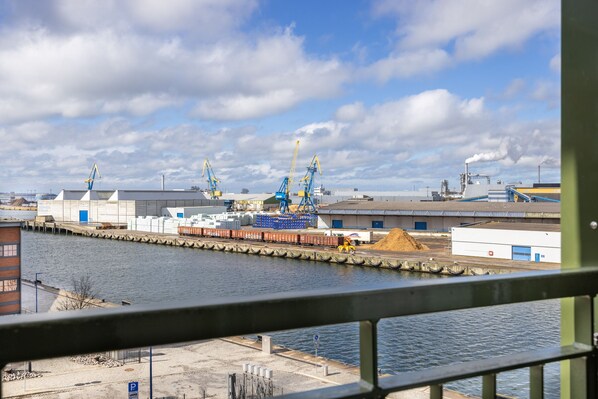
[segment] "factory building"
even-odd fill
[[[560,246],[561,236],[559,224],[515,223],[490,222],[452,228],[452,255],[459,255],[527,261],[561,263],[561,250]]]
[[[0,315],[19,314],[21,311],[21,264],[20,260],[21,250],[21,226],[20,222],[9,220],[0,220]]]
[[[434,202],[388,202],[366,201],[345,201],[340,203],[329,205],[318,210],[318,228],[380,229],[401,228],[407,230],[415,230],[448,232],[451,228],[473,223],[495,221],[529,223],[560,224],[560,203],[477,202],[442,201]]]
[[[162,216],[164,208],[179,208],[205,206],[224,206],[224,200],[213,200],[206,198],[203,192],[192,190],[63,190],[54,200],[38,201],[38,216],[52,217],[56,221],[67,222],[126,224],[129,219],[141,216]]]

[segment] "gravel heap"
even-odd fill
[[[387,236],[375,244],[370,247],[372,249],[390,251],[407,251],[405,252],[427,250],[430,249],[425,245],[420,243],[406,232],[400,228],[396,228],[391,230]]]
[[[82,355],[71,357],[70,356],[70,360],[83,365],[100,365],[109,368],[122,366],[122,363],[107,357],[101,354],[90,354],[88,355]]]
[[[24,370],[6,369],[2,374],[2,381],[5,382],[27,379],[42,377],[42,374],[34,371],[31,372]]]

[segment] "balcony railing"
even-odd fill
[[[287,395],[288,398],[379,398],[393,392],[430,385],[430,398],[441,398],[443,383],[482,375],[482,398],[496,398],[496,373],[530,367],[530,398],[543,398],[543,364],[571,359],[584,363],[587,371],[582,381],[574,382],[586,385],[588,399],[596,392],[596,346],[575,342],[569,344],[452,365],[379,378],[377,356],[377,324],[379,319],[560,298],[575,298],[587,321],[577,336],[588,337],[590,343],[594,334],[594,301],[598,288],[598,268],[584,268],[569,271],[537,272],[497,276],[467,277],[405,283],[358,290],[332,290],[268,295],[248,298],[145,306],[141,305],[113,309],[7,316],[0,319],[0,366],[12,362],[41,359],[112,350],[192,341],[223,337],[351,322],[360,322],[360,382]]]

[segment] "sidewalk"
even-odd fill
[[[178,344],[152,348],[153,397],[204,398],[228,398],[228,374],[237,373],[237,382],[243,379],[243,364],[248,363],[268,368],[274,371],[272,379],[276,394],[304,391],[359,381],[359,368],[329,360],[317,358],[310,354],[275,346],[272,354],[262,352],[260,344],[248,338],[233,337],[187,344]],[[101,365],[82,365],[68,358],[51,359],[32,362],[32,371],[42,373],[42,377],[6,382],[2,386],[3,398],[55,398],[59,399],[74,398],[128,398],[128,382],[139,382],[139,398],[149,398],[150,388],[150,371],[149,348],[141,348],[141,358],[118,367],[109,368]],[[38,285],[38,312],[54,309],[59,290]],[[35,312],[35,286],[23,281],[22,291],[24,312]],[[428,388],[422,388],[388,396],[392,398],[407,399],[429,398]],[[445,390],[444,398],[461,399],[465,396]],[[6,369],[27,369],[27,363],[9,364]],[[324,375],[324,369],[319,365],[324,363],[328,366],[328,372]],[[51,345],[51,336],[47,341]]]
[[[227,398],[227,378],[229,373],[237,373],[237,380],[242,379],[244,362],[273,369],[273,382],[277,392],[290,393],[355,382],[359,379],[356,368],[328,361],[328,375],[324,375],[322,368],[311,363],[310,355],[296,353],[268,354],[254,348],[251,340],[239,338],[228,340],[220,339],[191,344],[153,348],[153,397],[203,398],[204,391],[206,398]],[[141,362],[129,363],[119,367],[108,368],[98,365],[88,366],[79,364],[66,358],[38,361],[33,362],[33,371],[42,373],[44,377],[3,383],[3,397],[10,398],[22,397],[33,398],[127,398],[128,383],[134,381],[139,382],[139,398],[149,398],[149,358],[147,350],[143,350]],[[409,399],[429,398],[429,389],[425,388],[391,395],[392,398]],[[463,396],[447,391],[444,398],[463,398]],[[25,366],[14,364],[8,367]]]

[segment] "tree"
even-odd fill
[[[72,291],[67,291],[65,295],[61,300],[57,307],[58,310],[75,310],[88,308],[92,306],[98,296],[93,283],[89,275],[85,275],[77,278],[73,277],[72,281],[73,289]]]

